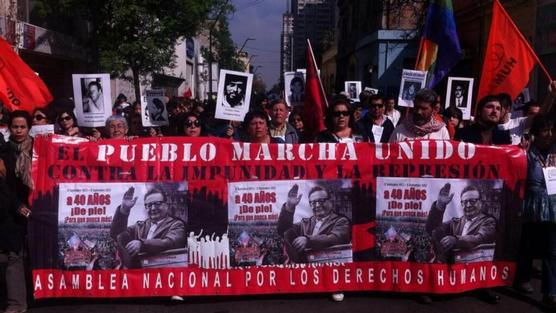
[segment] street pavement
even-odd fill
[[[409,312],[413,313],[426,312],[458,313],[521,312],[554,312],[549,308],[544,307],[540,302],[541,296],[538,292],[538,280],[534,282],[537,292],[530,296],[524,296],[514,291],[510,288],[499,288],[495,291],[502,297],[500,304],[494,305],[486,303],[478,299],[471,293],[461,295],[435,296],[432,304],[421,304],[415,301],[415,296],[401,294],[365,292],[347,293],[344,302],[332,302],[328,294],[307,294],[237,297],[195,297],[187,298],[182,302],[172,302],[169,298],[107,299],[55,299],[37,301],[28,312],[33,313],[100,313],[110,312],[115,313],[186,312],[221,313],[275,313],[298,312],[308,313],[312,312],[325,313],[341,312],[358,313],[383,312],[387,313],[400,312]]]

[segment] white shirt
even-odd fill
[[[393,109],[393,111],[389,112],[386,113],[386,115],[392,122],[394,126],[398,126],[397,125],[400,119],[401,115],[401,114],[397,109]]]
[[[527,132],[530,125],[530,117],[520,117],[516,118],[510,118],[506,123],[497,125],[500,130],[509,130],[511,139],[512,141],[512,145],[516,145],[520,144],[522,135]]]

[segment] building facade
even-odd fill
[[[305,51],[306,47],[306,38],[310,39],[317,60],[320,64],[322,52],[322,43],[329,33],[334,30],[335,24],[335,20],[336,0],[291,0],[291,6],[293,21],[293,67],[297,69],[306,67]]]
[[[425,1],[420,0],[408,1],[393,0],[383,1],[373,1],[355,0],[351,1],[339,0],[338,4],[339,14],[338,29],[337,67],[335,85],[336,93],[344,89],[343,81],[362,81],[362,87],[370,87],[379,89],[382,93],[394,95],[398,92],[402,70],[406,68],[410,69],[414,68],[417,51],[417,37],[418,27],[424,16],[425,6]]]
[[[282,15],[281,45],[280,48],[280,73],[282,74],[288,71],[294,71],[293,64],[293,17],[288,10],[288,12]]]

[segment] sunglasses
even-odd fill
[[[38,115],[34,115],[33,118],[34,119],[38,121],[42,121],[42,120],[46,119],[46,117],[42,115],[36,114]]]
[[[372,105],[371,103],[371,107],[376,109],[380,109],[384,108],[384,105],[383,104],[377,105]]]
[[[200,127],[200,121],[198,120],[188,120],[185,122],[185,126],[189,128],[190,127],[194,126],[196,127]]]
[[[59,121],[68,121],[72,120],[72,117],[70,116],[64,116],[66,117],[61,117],[60,116]]]
[[[336,111],[332,112],[332,114],[335,118],[336,117],[345,116],[346,117],[350,115],[349,111]]]

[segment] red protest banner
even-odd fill
[[[33,171],[36,187],[32,196],[33,216],[29,230],[35,297],[114,297],[157,296],[179,294],[199,295],[325,292],[356,290],[450,293],[486,287],[511,285],[515,270],[516,232],[526,166],[523,150],[516,147],[490,147],[450,141],[419,141],[394,144],[337,144],[327,143],[292,145],[239,143],[221,139],[164,137],[127,140],[107,140],[96,143],[58,136],[36,138]],[[452,231],[467,218],[474,221],[464,235]],[[456,239],[453,247],[442,247],[437,243],[447,235]],[[473,209],[463,211],[461,202],[469,203],[469,195],[474,196]],[[447,201],[441,197],[440,190],[454,195]],[[479,230],[482,236],[470,236]]]

